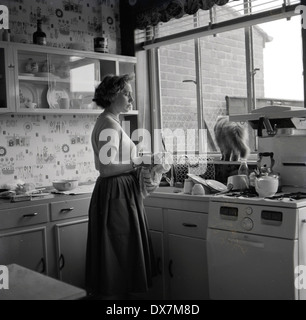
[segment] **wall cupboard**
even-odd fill
[[[109,54],[48,47],[30,44],[0,42],[0,113],[45,114],[98,114],[102,112],[92,100],[95,89],[105,75],[110,74],[136,73],[136,58],[127,56]],[[135,98],[133,109],[122,117],[128,116],[132,127],[137,125],[138,103],[136,90],[137,76],[132,84]]]

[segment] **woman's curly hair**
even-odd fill
[[[97,105],[105,109],[108,108],[115,99],[119,93],[121,91],[124,89],[125,85],[134,79],[134,74],[125,74],[118,76],[110,74],[104,77],[102,81],[99,85],[95,90],[95,92],[93,100]]]

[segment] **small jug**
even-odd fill
[[[278,189],[279,183],[279,181],[277,177],[271,176],[262,176],[258,178],[255,178],[255,187],[257,194],[258,192],[259,197],[270,197],[274,196]]]

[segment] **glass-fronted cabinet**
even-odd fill
[[[10,94],[9,88],[14,87],[13,76],[13,62],[9,60],[9,54],[8,47],[6,43],[0,43],[0,114],[3,113],[9,112],[14,110],[14,98],[12,93]]]
[[[34,45],[15,43],[10,43],[0,42],[0,111],[23,113],[100,113],[101,109],[92,101],[95,89],[106,74],[112,74],[135,73],[136,58],[116,55],[56,48]],[[129,114],[137,114],[137,102],[135,99],[133,109]],[[136,97],[136,76],[133,86]]]

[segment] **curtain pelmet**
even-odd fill
[[[156,26],[160,22],[167,22],[171,19],[174,18],[178,19],[187,14],[191,15],[195,14],[198,10],[209,10],[215,5],[221,6],[226,4],[230,0],[171,0],[169,1],[165,1],[161,4],[146,10],[141,10],[137,12],[136,17],[136,28],[142,30],[150,26]]]

